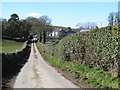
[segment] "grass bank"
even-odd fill
[[[112,75],[110,71],[99,70],[96,68],[90,68],[87,66],[83,64],[78,63],[80,62],[71,61],[67,62],[69,61],[62,61],[57,58],[56,58],[45,53],[41,48],[41,47],[40,43],[37,43],[37,47],[40,52],[45,59],[53,65],[62,69],[62,70],[66,70],[67,71],[80,82],[86,83],[92,86],[99,88],[117,88],[119,87],[120,79],[120,78]]]
[[[0,39],[0,54],[2,51],[2,39]]]
[[[0,44],[0,52],[8,53],[9,52],[14,52],[21,49],[24,43],[22,42],[18,42],[11,40],[2,39],[2,44]],[[2,48],[1,49],[1,47],[2,47]]]

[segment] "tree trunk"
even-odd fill
[[[39,42],[42,42],[42,35],[40,35],[40,37],[39,40],[40,38]]]
[[[46,40],[46,32],[44,32],[43,35],[43,44],[45,44]]]

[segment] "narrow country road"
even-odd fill
[[[75,85],[65,78],[53,68],[46,63],[41,56],[35,44],[32,44],[30,56],[28,61],[21,70],[16,79],[14,86],[14,88],[79,88],[79,87]]]

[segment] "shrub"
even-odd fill
[[[80,62],[78,63],[84,64],[92,68],[93,67],[97,67],[98,69],[102,69],[106,71],[110,70],[111,71],[112,71],[114,75],[114,72],[118,73],[118,61],[120,58],[120,54],[119,50],[120,50],[119,46],[120,38],[120,25],[114,25],[116,26],[112,26],[104,27],[99,29],[95,29],[91,30],[88,32],[80,32],[69,36],[64,38],[65,39],[59,40],[61,41],[57,44],[53,46],[47,46],[43,44],[40,44],[43,51],[50,55],[58,58],[63,61],[72,61],[76,60]]]

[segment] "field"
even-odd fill
[[[14,52],[21,49],[23,45],[23,43],[10,40],[8,40],[2,39],[2,45],[0,42],[0,52],[6,52],[4,53],[9,52]]]

